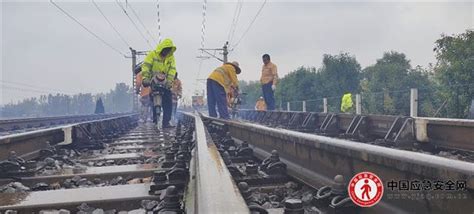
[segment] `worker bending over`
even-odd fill
[[[238,83],[237,74],[241,73],[238,62],[234,62],[230,63],[225,63],[221,66],[215,69],[209,76],[207,80],[207,91],[208,111],[210,117],[217,117],[216,106],[219,113],[220,118],[225,119],[230,119],[228,108],[228,102],[227,95],[235,97],[235,94],[238,90]]]

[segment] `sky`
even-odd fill
[[[278,67],[279,76],[282,77],[301,66],[321,67],[323,54],[336,54],[347,52],[355,56],[362,67],[370,66],[387,51],[393,50],[405,53],[412,66],[420,65],[425,67],[436,61],[433,51],[435,41],[443,34],[458,34],[474,28],[474,1],[458,2],[420,2],[398,1],[387,2],[361,1],[268,1],[249,29],[248,27],[262,5],[262,1],[244,1],[230,45],[229,61],[239,61],[242,69],[239,80],[258,80],[261,72],[261,56],[265,53],[272,55],[272,60]],[[51,92],[71,94],[107,92],[119,82],[131,83],[131,60],[101,42],[47,1],[1,1],[1,48],[0,105]],[[54,1],[85,26],[117,50],[129,56],[130,52],[127,43],[136,50],[151,50],[141,33],[145,36],[153,48],[157,45],[150,37],[158,38],[158,23],[156,1],[120,1],[140,30],[136,29],[115,1],[94,1],[123,37],[125,44],[90,1]],[[201,33],[203,18],[203,1],[166,1],[160,0],[161,34],[163,38],[171,38],[177,47],[175,54],[179,76],[183,82],[184,96],[189,99],[196,91],[202,92],[205,88],[205,81],[196,81],[196,79],[206,79],[210,72],[222,63],[215,59],[200,59]],[[204,43],[204,48],[221,48],[229,38],[237,1],[207,1]],[[147,32],[132,13],[131,8],[135,10],[151,36]],[[249,32],[243,36],[247,28]]]

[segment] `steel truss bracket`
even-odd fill
[[[319,121],[319,115],[316,113],[309,113],[304,120],[302,124],[301,131],[306,132],[310,132],[316,129],[317,128],[317,124]]]
[[[345,134],[346,136],[351,138],[355,138],[359,140],[364,141],[365,138],[366,140],[368,136],[367,123],[367,117],[365,116],[360,115],[356,115],[352,120],[350,124],[348,129],[347,129]]]
[[[268,124],[273,127],[278,126],[280,118],[281,118],[282,114],[278,113],[280,112],[272,111],[271,114],[271,124]]]
[[[337,115],[330,113],[328,114],[327,114],[323,122],[320,127],[320,133],[327,134],[325,135],[332,136],[337,135],[339,131]]]
[[[402,126],[396,136],[394,140],[395,144],[400,145],[412,145],[415,141],[415,140],[414,119],[412,118],[407,118],[404,122]]]
[[[271,111],[267,111],[261,122],[262,123],[266,125],[268,125],[273,126],[271,125],[275,124],[277,118],[275,117],[278,117],[277,113]]]
[[[299,129],[302,127],[304,121],[308,115],[310,113],[304,112],[298,112],[297,114],[296,112],[290,121],[287,128],[292,130]]]
[[[247,112],[247,116],[246,119],[251,121],[255,121],[257,118],[257,116],[258,112],[256,111],[249,111],[251,112]]]
[[[282,128],[286,128],[288,126],[289,122],[290,121],[292,117],[295,112],[280,112],[280,116],[278,121],[278,125],[276,127]]]
[[[262,122],[264,118],[267,113],[268,112],[262,111],[258,111],[256,117],[255,122],[259,123],[263,123]]]
[[[384,139],[387,142],[393,143],[398,146],[409,146],[415,141],[414,126],[413,118],[405,117],[397,117],[392,124]]]

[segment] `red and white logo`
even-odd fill
[[[369,172],[362,172],[355,175],[350,181],[348,187],[348,192],[350,197],[353,202],[359,206],[364,207],[371,207],[378,203],[381,199],[383,195],[383,183],[378,176],[373,173]]]

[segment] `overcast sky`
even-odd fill
[[[305,1],[301,2],[269,1],[265,6],[248,33],[229,56],[229,60],[238,60],[243,71],[239,78],[245,80],[257,80],[260,74],[262,54],[269,53],[278,68],[281,77],[301,66],[321,67],[322,54],[337,54],[345,51],[355,56],[363,67],[373,64],[386,51],[393,50],[405,53],[413,66],[420,65],[425,66],[436,61],[433,52],[434,42],[442,34],[457,34],[473,28],[474,16],[474,1],[460,2],[421,2],[417,3],[403,2],[382,3],[366,2],[335,2]],[[131,61],[98,41],[47,1],[2,2],[1,29],[2,70],[0,100],[2,104],[52,91],[64,93],[91,92],[107,92],[118,82],[131,83]],[[178,48],[175,54],[179,76],[183,80],[185,96],[189,97],[196,90],[204,90],[204,82],[196,84],[196,79],[205,79],[211,70],[221,63],[214,59],[204,60],[199,73],[200,59],[196,58],[201,41],[202,1],[184,2],[160,1],[161,32],[164,38],[172,38]],[[114,47],[129,55],[128,49],[90,1],[57,1],[59,5],[87,27]],[[205,48],[221,48],[228,37],[237,2],[209,1],[207,7],[205,38]],[[132,47],[139,50],[149,50],[148,45],[114,1],[97,1],[98,5]],[[150,32],[157,37],[157,11],[155,1],[129,1],[129,4],[135,9]],[[232,44],[239,40],[258,10],[263,1],[244,1]],[[144,34],[151,40],[128,8],[128,12]]]

